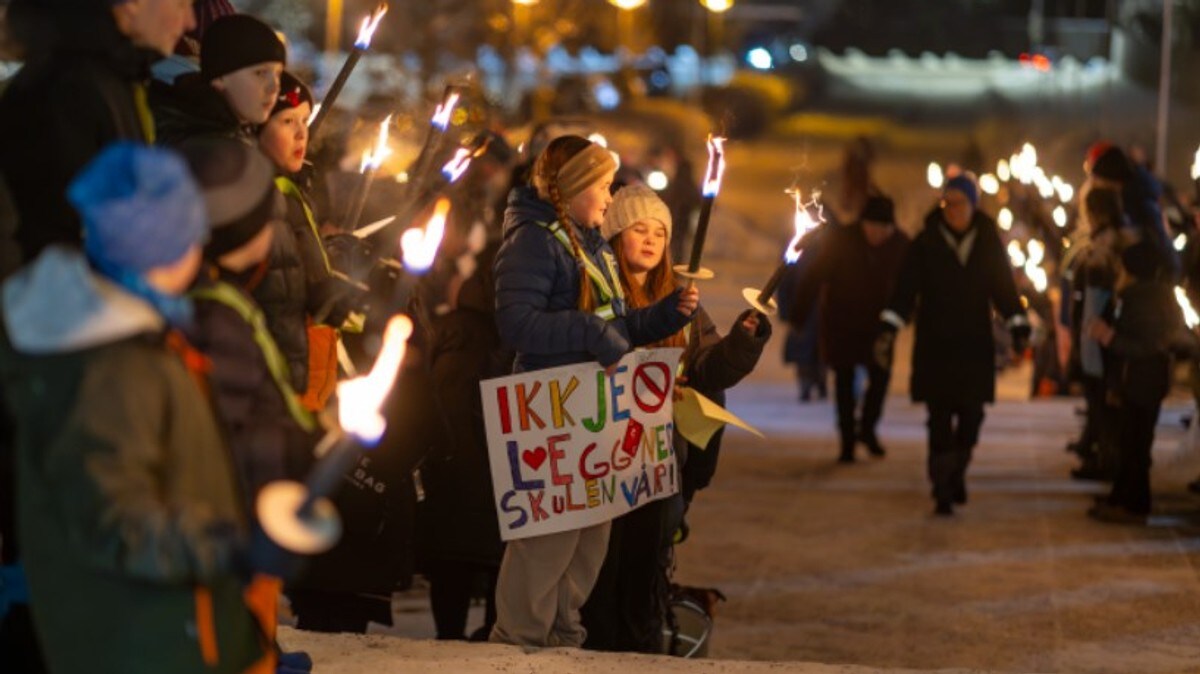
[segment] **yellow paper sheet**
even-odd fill
[[[725,424],[732,424],[760,437],[764,437],[759,431],[716,403],[690,388],[681,386],[677,389],[682,395],[682,399],[675,401],[673,414],[676,427],[687,441],[702,449],[706,447],[714,434]]]

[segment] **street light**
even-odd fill
[[[723,13],[728,10],[733,6],[733,0],[700,0],[700,4],[711,12],[718,14]]]
[[[646,4],[647,0],[608,0],[609,3],[618,9],[618,25],[617,38],[618,48],[623,47],[632,53],[634,47],[630,44],[633,25],[632,18],[633,12]]]
[[[512,0],[513,4],[513,12],[512,49],[515,55],[517,50],[525,40],[525,34],[528,28],[530,20],[530,13],[533,7],[538,4],[540,0]]]

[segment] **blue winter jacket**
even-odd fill
[[[517,352],[514,373],[596,360],[605,366],[615,363],[632,348],[661,340],[683,329],[691,319],[675,309],[680,298],[678,290],[649,308],[628,311],[618,307],[618,317],[611,320],[577,310],[581,273],[572,252],[539,223],[553,223],[559,218],[552,205],[539,199],[531,187],[517,187],[510,194],[504,222],[504,240],[495,261],[496,319],[500,336],[504,344]],[[607,276],[609,271],[600,253],[612,250],[597,229],[582,229],[572,223],[584,251]],[[610,285],[617,286],[620,280],[609,278]]]

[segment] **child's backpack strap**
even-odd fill
[[[585,272],[600,296],[602,304],[592,312],[608,321],[625,314],[625,298],[620,283],[615,258],[610,251],[602,251],[601,256],[608,271],[608,277],[590,256],[584,255],[581,262]],[[550,232],[568,251],[574,258],[574,250],[569,236],[558,220],[550,223],[537,222],[537,224]]]
[[[284,399],[290,414],[300,427],[306,431],[314,430],[316,425],[312,415],[303,407],[299,398],[289,383],[290,379],[287,362],[267,329],[265,318],[261,310],[241,292],[227,283],[218,282],[209,286],[196,289],[190,293],[193,298],[217,302],[235,311],[252,329],[255,341],[260,348],[272,377]]]

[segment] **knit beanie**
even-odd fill
[[[601,179],[608,173],[615,172],[618,167],[610,152],[596,143],[591,143],[569,159],[559,170],[556,181],[561,198],[568,201]],[[534,185],[540,197],[549,200],[549,185],[539,174],[535,167]]]
[[[860,217],[861,220],[880,223],[895,224],[894,213],[894,203],[890,198],[883,196],[870,196],[867,201]]]
[[[201,44],[201,73],[206,82],[250,66],[270,62],[286,63],[286,48],[274,31],[267,24],[256,18],[242,13],[219,18],[211,24],[205,32]]]
[[[961,174],[947,180],[943,193],[953,190],[961,192],[966,196],[973,207],[977,206],[978,202],[978,189],[974,180],[968,174]]]
[[[127,272],[139,274],[153,268],[171,264],[181,259],[192,246],[202,243],[207,234],[204,200],[184,161],[172,151],[120,141],[109,146],[84,167],[67,188],[67,197],[83,219],[84,252],[95,267],[110,277]]]
[[[1133,166],[1125,153],[1118,147],[1110,146],[1099,155],[1091,166],[1091,174],[1096,177],[1123,183],[1129,182],[1133,177]]]
[[[213,261],[245,245],[265,228],[271,220],[282,215],[285,208],[282,196],[274,185],[274,170],[269,160],[258,151],[237,140],[222,138],[193,141],[182,146],[181,150],[193,175],[203,192],[203,198],[207,208],[210,239],[204,250],[205,257]]]
[[[1092,168],[1101,155],[1114,146],[1110,141],[1101,140],[1094,143],[1089,147],[1085,156],[1085,170],[1090,173]]]
[[[671,238],[672,220],[671,215],[667,206],[652,188],[640,184],[633,184],[622,188],[613,195],[613,200],[606,213],[605,220],[601,228],[601,233],[606,240],[610,240],[638,222],[652,220],[662,224],[666,229],[667,240]]]
[[[270,115],[272,117],[282,111],[298,107],[304,103],[308,103],[311,109],[314,104],[314,99],[311,91],[307,85],[291,73],[285,70],[281,75],[280,82],[280,92]]]

